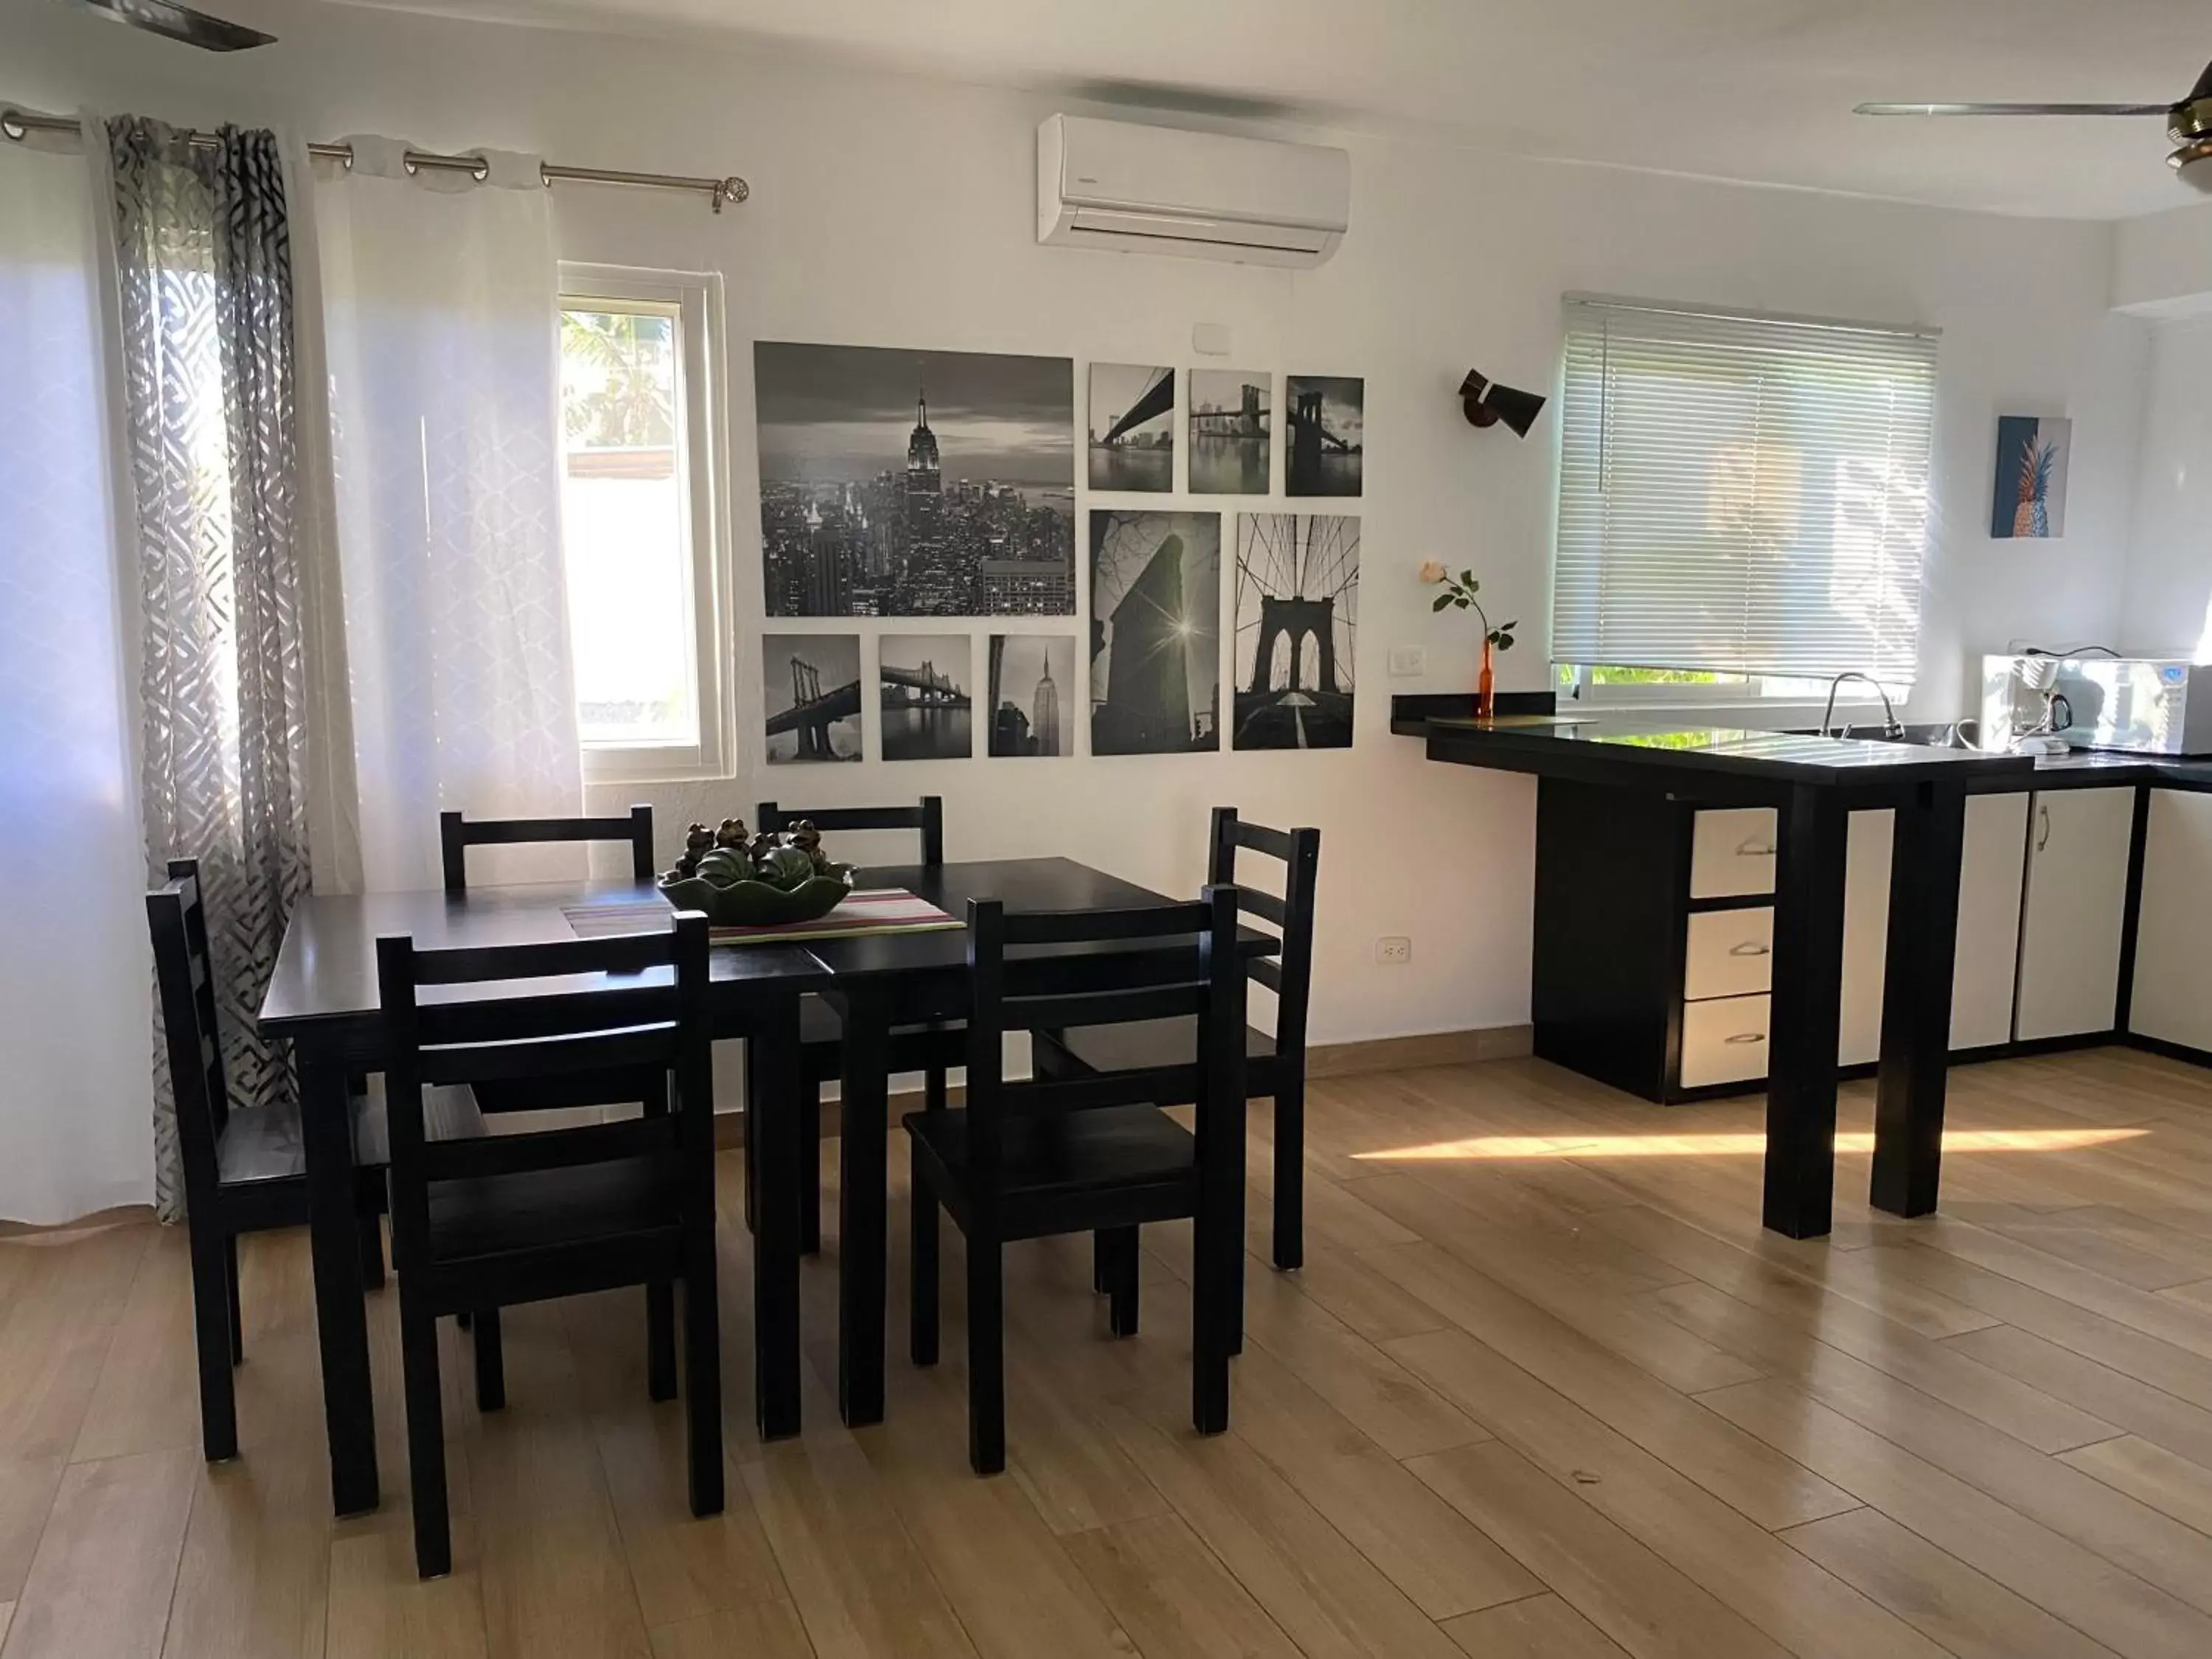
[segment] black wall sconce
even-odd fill
[[[1542,397],[1497,383],[1476,371],[1470,371],[1458,389],[1468,422],[1478,428],[1487,428],[1502,422],[1519,437],[1526,438],[1547,400]]]

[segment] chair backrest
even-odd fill
[[[1272,925],[1283,940],[1279,954],[1273,958],[1252,957],[1246,969],[1251,977],[1277,994],[1276,1044],[1278,1054],[1304,1053],[1310,999],[1320,832],[1313,827],[1279,830],[1241,820],[1235,808],[1216,807],[1212,812],[1207,880],[1213,884],[1237,884],[1237,856],[1241,849],[1280,860],[1286,866],[1282,897],[1246,884],[1237,886],[1241,909]]]
[[[832,808],[812,810],[786,808],[774,801],[761,802],[757,809],[756,828],[770,833],[784,831],[800,820],[810,820],[825,834],[844,831],[914,830],[920,833],[921,864],[937,866],[944,862],[941,797],[924,796],[915,806]]]
[[[1238,890],[1231,884],[1209,885],[1200,900],[1115,910],[1009,914],[1000,901],[969,901],[968,962],[972,982],[966,1089],[970,1181],[994,1182],[1004,1119],[1180,1098],[1161,1091],[1164,1079],[1138,1069],[1054,1080],[1007,1081],[1003,1073],[1002,1037],[1007,1031],[1059,1030],[1196,1015],[1201,1100],[1244,1098],[1246,977],[1238,957]]]
[[[377,940],[380,998],[386,1033],[386,1094],[390,1122],[392,1209],[396,1262],[420,1261],[427,1237],[428,1184],[436,1181],[646,1158],[704,1188],[704,1204],[712,1206],[713,1112],[708,994],[708,922],[702,913],[683,912],[662,932],[538,944],[419,950],[407,936]],[[573,1073],[663,1075],[672,1087],[640,1117],[432,1143],[425,1136],[422,1088],[439,1085],[526,1085],[532,1079],[556,1079]],[[520,986],[515,982],[582,975],[652,975],[646,982],[590,988]],[[479,996],[421,1001],[420,987],[477,987]]]
[[[632,874],[639,880],[650,880],[655,874],[652,807],[634,804],[627,817],[468,820],[461,811],[441,811],[440,821],[444,890],[453,895],[466,891],[465,849],[473,845],[506,845],[607,842],[627,842],[632,849]]]
[[[146,902],[177,1121],[180,1158],[187,1181],[187,1203],[217,1183],[218,1143],[228,1115],[228,1092],[216,1014],[216,989],[198,860],[170,860],[167,883],[147,894]]]

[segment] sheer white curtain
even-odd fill
[[[92,197],[85,157],[0,143],[0,377],[12,409],[0,437],[0,863],[7,885],[0,966],[0,1218],[46,1224],[154,1197],[150,963],[142,894],[145,860],[125,695],[99,311],[93,271]]]
[[[474,817],[575,814],[582,790],[559,536],[557,273],[547,198],[534,157],[489,155],[487,177],[406,172],[400,143],[356,137],[350,172],[318,174],[313,200],[329,386],[336,530],[349,674],[362,878],[369,890],[435,886],[439,879],[437,813],[458,808]],[[471,879],[517,879],[581,872],[576,849],[496,848],[472,857]]]

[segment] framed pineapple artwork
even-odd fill
[[[2061,417],[2001,416],[1998,424],[1990,534],[1996,538],[2055,538],[2063,537],[2070,448],[2071,420]]]

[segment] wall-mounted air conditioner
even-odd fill
[[[1057,114],[1041,124],[1037,144],[1037,236],[1041,243],[1297,267],[1316,266],[1332,257],[1349,224],[1350,157],[1340,149],[1236,137]]]

